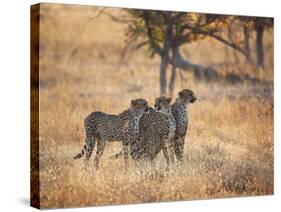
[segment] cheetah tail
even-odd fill
[[[87,144],[85,144],[82,149],[80,153],[79,153],[75,156],[72,158],[76,160],[77,159],[79,159],[84,156],[84,155],[88,148],[87,149]]]
[[[118,153],[109,157],[109,159],[116,159],[120,158],[123,154],[123,150]]]

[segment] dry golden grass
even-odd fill
[[[129,171],[125,174],[123,159],[109,160],[110,155],[120,152],[121,143],[108,143],[101,161],[101,167],[98,173],[93,169],[93,160],[89,161],[89,167],[84,166],[83,160],[76,161],[71,158],[81,150],[85,140],[83,120],[91,112],[97,110],[113,113],[119,113],[128,107],[131,99],[139,97],[146,98],[152,104],[159,93],[158,78],[159,58],[151,60],[143,50],[136,52],[127,63],[118,68],[120,52],[124,44],[123,26],[112,22],[106,17],[102,16],[90,22],[84,30],[82,26],[87,21],[93,10],[86,7],[65,7],[45,4],[42,8],[42,17],[40,71],[40,185],[41,208],[72,207],[92,205],[122,204],[148,202],[199,199],[225,197],[273,194],[273,105],[272,86],[267,87],[246,85],[231,86],[220,83],[210,85],[193,81],[192,76],[187,73],[183,73],[187,80],[182,80],[177,75],[176,91],[185,88],[193,89],[199,101],[189,107],[190,125],[186,139],[184,163],[182,167],[174,166],[169,173],[164,172],[165,162],[161,152],[157,158],[157,176],[147,177],[140,174],[131,161]],[[196,46],[192,45],[187,50],[187,55],[196,55],[205,48],[205,56],[202,60],[203,64],[219,63],[223,56],[220,45],[216,43],[204,41]],[[265,78],[272,81],[273,72],[269,65]],[[75,47],[79,47],[75,55],[69,56]],[[266,89],[270,91],[270,96],[263,96]],[[193,56],[195,61],[199,63],[200,59]],[[214,54],[213,48],[218,48]],[[272,55],[266,56],[272,59]]]

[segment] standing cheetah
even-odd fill
[[[167,168],[169,168],[170,162],[168,151],[168,148],[171,144],[171,142],[175,135],[176,126],[176,122],[173,116],[171,107],[170,103],[172,98],[168,98],[163,96],[156,99],[155,106],[156,110],[150,109],[149,113],[143,115],[140,120],[140,125],[138,139],[133,141],[130,146],[130,152],[132,159],[137,160],[142,159],[146,159],[150,161],[153,161],[161,150],[162,150],[167,163]]]
[[[188,104],[193,103],[196,101],[196,96],[195,98],[194,92],[188,89],[184,89],[178,93],[178,97],[175,102],[175,103],[172,104],[172,112],[174,117],[176,121],[176,131],[174,141],[173,140],[174,146],[174,150],[178,161],[182,162],[183,160],[183,154],[185,139],[186,134],[188,127],[188,117],[187,108]]]
[[[99,161],[102,155],[107,141],[122,141],[123,149],[124,154],[125,166],[127,166],[128,158],[128,145],[135,137],[139,132],[139,120],[144,113],[148,111],[149,106],[147,101],[143,99],[137,99],[131,101],[131,105],[129,109],[118,115],[114,115],[108,114],[101,112],[93,112],[87,116],[84,122],[86,134],[86,143],[82,149],[80,153],[75,156],[74,159],[80,159],[85,153],[86,155],[85,161],[88,161],[92,154],[96,142],[97,144],[97,150],[96,155],[94,160],[96,169],[98,169],[99,165]]]

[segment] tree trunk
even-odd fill
[[[170,79],[169,90],[169,95],[172,97],[174,93],[174,89],[176,76],[176,65],[174,61],[175,61],[175,50],[173,47],[172,52],[172,59],[173,61],[172,68],[171,72],[172,71]]]
[[[168,55],[166,54],[162,56],[161,56],[160,73],[160,95],[165,95],[166,93],[166,71],[168,63]]]
[[[250,48],[250,34],[249,29],[245,26],[243,26],[244,42],[244,51],[245,49],[246,59],[247,63],[250,63],[251,65],[252,61],[252,60]]]
[[[169,60],[169,50],[171,46],[171,40],[173,25],[172,17],[171,13],[168,13],[167,18],[167,25],[165,35],[165,39],[163,48],[163,52],[161,56],[160,73],[160,95],[166,95],[167,80],[166,79],[166,72]]]
[[[171,25],[173,26],[170,29],[170,34],[169,32],[171,43],[172,57],[172,67],[170,79],[169,88],[169,94],[172,98],[174,94],[175,81],[176,77],[176,66],[175,62],[176,52],[177,47],[176,44],[176,29],[174,25]],[[173,24],[173,21],[172,23]]]
[[[239,64],[240,63],[237,53],[235,49],[232,50],[233,52],[234,59],[236,64]],[[233,38],[232,33],[233,33],[231,27],[229,27],[228,30],[228,39],[232,42],[233,42]]]
[[[256,28],[256,43],[257,59],[257,66],[260,67],[264,67],[264,55],[263,42],[263,38],[264,26],[260,25],[257,25]]]

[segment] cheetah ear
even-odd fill
[[[167,99],[169,104],[170,103],[172,99],[170,98],[172,97],[168,97]]]
[[[184,95],[183,91],[180,91],[178,94],[181,99]]]

